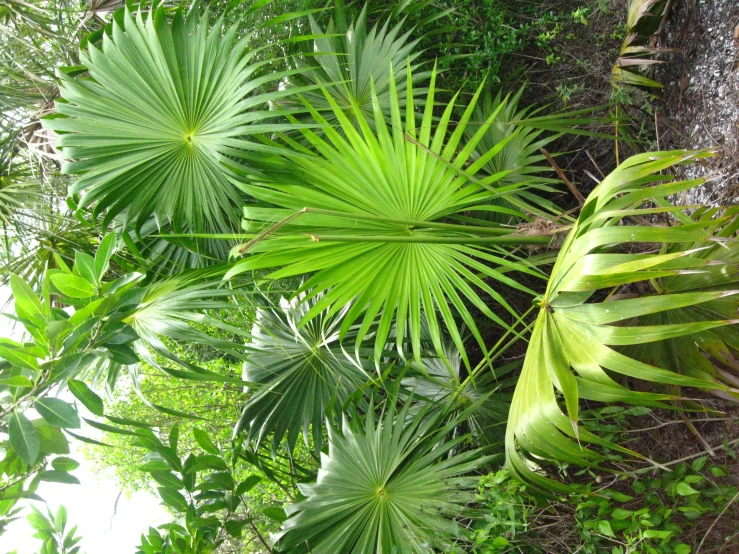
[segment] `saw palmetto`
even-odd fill
[[[273,453],[277,451],[283,439],[287,439],[288,448],[292,451],[301,432],[307,444],[311,436],[315,448],[320,451],[322,444],[326,418],[335,419],[349,397],[370,380],[364,368],[345,352],[339,340],[339,331],[345,310],[333,315],[324,311],[305,325],[299,326],[301,319],[321,299],[320,295],[304,303],[304,294],[290,300],[282,298],[277,306],[267,301],[258,310],[247,348],[250,354],[243,365],[243,379],[253,384],[236,427],[236,433],[244,431],[248,439],[260,443],[271,436]]]
[[[287,76],[281,72],[261,74],[264,63],[253,59],[258,50],[249,46],[249,35],[240,38],[237,25],[224,29],[220,19],[210,28],[207,13],[199,19],[195,4],[187,14],[178,9],[171,20],[161,5],[146,14],[126,9],[115,16],[99,47],[90,40],[79,56],[90,77],[60,75],[61,100],[56,102],[56,113],[44,120],[44,125],[60,134],[59,145],[67,161],[62,171],[80,176],[69,192],[82,194],[80,206],[94,205],[96,212],[106,212],[107,222],[121,213],[128,224],[139,228],[153,215],[163,217],[178,230],[184,228],[191,232],[232,230],[243,195],[228,177],[250,173],[248,158],[261,147],[248,137],[286,129],[283,125],[269,123],[280,112],[267,110],[267,103],[284,93],[261,93],[258,89],[266,83]]]
[[[401,70],[409,63],[416,67],[415,61],[421,53],[415,48],[423,35],[418,33],[411,39],[412,29],[402,30],[403,21],[391,26],[389,18],[368,30],[367,4],[352,22],[347,23],[347,9],[337,1],[334,16],[324,29],[310,16],[311,32],[316,38],[305,46],[304,54],[295,58],[295,64],[302,70],[290,79],[289,88],[300,87],[304,90],[301,94],[315,110],[320,112],[326,123],[341,128],[333,106],[324,93],[328,94],[349,121],[359,130],[358,116],[360,112],[370,125],[374,125],[373,106],[373,93],[383,113],[390,114],[390,80],[392,78],[401,104],[405,103],[406,83]],[[286,97],[280,105],[303,107],[297,98]],[[417,83],[429,77],[429,72],[414,71],[413,82]]]
[[[391,124],[387,123],[375,95],[372,128],[363,114],[357,113],[359,132],[328,93],[326,97],[342,127],[342,135],[328,125],[321,136],[308,129],[300,130],[317,154],[286,138],[295,149],[284,154],[295,166],[295,174],[289,179],[243,185],[246,191],[261,202],[245,207],[244,229],[255,239],[233,251],[246,257],[235,264],[226,277],[264,268],[276,268],[266,278],[280,278],[311,273],[300,290],[309,291],[307,298],[323,293],[321,300],[302,317],[302,325],[325,309],[334,314],[351,302],[341,327],[342,336],[358,323],[357,348],[378,319],[375,341],[375,359],[380,359],[392,328],[401,353],[407,341],[418,361],[421,354],[421,321],[423,312],[436,354],[442,355],[441,327],[445,327],[467,363],[457,321],[459,317],[479,343],[482,339],[469,307],[473,307],[502,327],[508,327],[505,317],[517,317],[516,312],[490,282],[497,281],[531,295],[532,291],[511,276],[510,271],[529,273],[535,278],[544,276],[527,265],[523,255],[514,256],[506,246],[549,243],[549,237],[517,234],[515,228],[465,217],[465,224],[457,223],[459,217],[494,198],[516,191],[519,185],[493,186],[504,174],[476,177],[477,172],[515,136],[515,132],[469,165],[470,157],[485,131],[484,125],[470,141],[461,142],[479,95],[479,89],[456,124],[452,122],[455,100],[446,105],[441,117],[435,122],[435,80],[432,76],[421,120],[417,121],[415,104],[410,93],[404,115],[392,77],[390,81]],[[498,303],[497,312],[488,307],[477,291],[483,291]],[[413,79],[409,69],[406,85],[411,92]],[[318,111],[312,111],[317,121],[326,123]]]
[[[698,367],[686,372],[663,357],[652,355],[645,361],[631,354],[629,348],[646,347],[652,353],[662,352],[663,341],[678,340],[689,346],[714,334],[736,336],[728,326],[736,322],[735,271],[730,265],[715,266],[710,255],[719,243],[735,257],[738,244],[731,236],[736,224],[727,225],[727,217],[693,220],[681,213],[682,207],[672,207],[665,198],[698,185],[703,180],[677,181],[657,173],[675,165],[707,154],[681,151],[643,154],[628,159],[602,181],[589,196],[578,219],[563,244],[544,295],[539,300],[540,307],[511,406],[506,437],[507,463],[514,474],[544,487],[564,488],[533,471],[531,466],[549,460],[581,465],[596,465],[604,458],[596,451],[583,447],[588,443],[619,449],[578,425],[579,399],[669,407],[668,401],[681,397],[677,387],[708,389],[727,388],[715,379],[716,372],[701,372]],[[623,384],[625,378],[637,379],[666,387],[663,391],[634,391]],[[676,215],[676,224],[669,226],[644,224],[645,219],[663,215]],[[664,280],[668,283],[686,283],[671,290],[653,283]],[[628,225],[629,217],[643,223]]]
[[[345,421],[341,428],[329,427],[329,452],[322,455],[316,483],[298,485],[305,499],[286,510],[289,516],[281,531],[271,537],[277,551],[324,553],[349,552],[360,554],[403,552],[449,551],[457,540],[468,534],[463,519],[471,515],[470,504],[474,502],[477,478],[468,475],[491,460],[479,450],[455,451],[466,439],[464,435],[450,438],[458,421],[445,422],[443,413],[426,418],[426,408],[414,416],[409,415],[410,403],[397,413],[393,404],[380,416],[376,415],[370,403],[370,413]]]

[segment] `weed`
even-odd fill
[[[581,7],[570,13],[573,20],[583,25],[588,25],[587,15],[591,12],[589,7]]]
[[[559,97],[563,104],[567,105],[575,94],[584,90],[584,86],[580,83],[571,84],[560,84],[556,86],[556,91]]]
[[[506,552],[518,552],[522,554],[542,554],[561,550],[565,544],[568,551],[592,554],[690,554],[699,535],[693,532],[705,516],[713,520],[730,505],[737,494],[737,488],[729,484],[727,468],[712,462],[708,456],[702,456],[689,463],[680,463],[669,469],[659,469],[646,474],[618,477],[610,486],[589,493],[564,496],[546,506],[537,505],[537,499],[504,470],[481,478],[477,499],[487,510],[483,520],[479,522],[473,536],[475,554],[496,554]],[[641,407],[624,408],[613,406],[602,409],[584,412],[582,421],[591,430],[597,431],[610,440],[617,437],[627,424],[630,417],[647,415],[652,410]],[[573,474],[594,476],[591,471],[583,470]],[[560,470],[567,479],[567,466],[560,466]]]

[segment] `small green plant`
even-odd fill
[[[535,41],[536,45],[544,51],[547,65],[552,65],[562,60],[562,58],[555,48],[554,41],[559,38],[564,26],[558,22],[558,14],[550,13],[542,16],[537,27],[544,30],[537,35]],[[553,26],[549,27],[552,22]]]
[[[579,7],[578,9],[574,10],[571,14],[572,19],[577,22],[583,25],[587,26],[588,22],[587,17],[590,12],[590,7]]]
[[[80,546],[77,546],[82,537],[76,536],[77,525],[67,530],[67,512],[64,506],[60,505],[54,514],[47,506],[47,515],[44,515],[41,511],[34,507],[33,512],[27,518],[29,522],[36,532],[33,536],[43,541],[39,554],[77,554],[80,550]]]
[[[690,543],[695,540],[692,530],[701,516],[715,517],[730,506],[737,493],[736,487],[722,483],[729,474],[723,466],[708,464],[708,456],[702,456],[690,464],[682,463],[668,471],[660,469],[647,475],[632,476],[630,486],[626,486],[627,475],[612,489],[601,490],[597,493],[573,494],[561,497],[557,503],[537,507],[536,498],[504,469],[481,478],[477,500],[485,506],[485,513],[473,536],[475,554],[496,554],[506,552],[518,552],[524,554],[541,554],[556,551],[566,545],[567,551],[588,554],[689,554],[694,551]],[[600,419],[600,425],[611,425],[616,428],[631,414],[613,412]],[[556,526],[560,532],[547,531]],[[544,527],[536,524],[546,520]]]
[[[562,103],[566,105],[569,104],[575,94],[584,90],[584,86],[580,83],[570,84],[563,84],[556,85],[556,91]]]
[[[579,533],[583,541],[583,552],[601,552],[604,546],[612,547],[613,554],[637,553],[652,554],[688,554],[694,550],[686,541],[694,521],[704,515],[715,516],[727,507],[737,492],[735,487],[722,484],[720,478],[729,475],[722,466],[707,464],[708,456],[695,459],[691,464],[681,463],[671,471],[661,470],[645,477],[638,477],[631,482],[633,497],[618,493],[607,499],[587,498],[578,504],[575,517]]]
[[[508,551],[511,546],[511,541],[515,540],[517,535],[525,533],[529,528],[529,516],[535,509],[532,500],[526,493],[526,486],[511,477],[505,468],[481,478],[477,499],[487,507],[483,520],[478,525],[473,536],[473,543],[478,554],[491,554]]]

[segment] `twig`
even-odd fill
[[[691,431],[698,439],[704,447],[707,450],[711,457],[715,457],[715,452],[698,431],[697,429],[690,421],[684,413],[680,413],[681,418]]]
[[[669,466],[678,464],[682,462],[690,460],[710,453],[707,451],[702,451],[697,453],[664,463],[663,466]],[[712,447],[712,450],[724,450],[733,446],[739,443],[739,439],[735,439],[725,444],[719,445]],[[651,468],[645,468],[639,469],[634,471],[634,473],[640,473],[654,469],[650,467]]]
[[[589,150],[585,150],[586,154],[597,170],[600,174],[602,178],[606,178],[603,172],[593,157],[590,153]]]
[[[242,255],[255,245],[299,216],[307,212],[308,208],[304,208],[288,216],[279,222],[258,234],[257,236],[243,245],[239,250],[239,254]]]
[[[618,103],[616,103],[615,110],[615,116],[616,114],[615,121],[615,146],[616,166],[620,165],[619,154],[619,132],[618,119],[619,115],[618,110]]]
[[[730,500],[710,526],[707,531],[704,535],[696,549],[695,554],[699,554],[700,550],[709,534],[710,534],[714,527],[721,517],[725,514],[728,509],[739,496],[739,490],[731,500]]]
[[[634,429],[621,431],[621,433],[626,433],[643,432],[657,429],[668,425],[679,424],[685,422],[682,420],[674,420],[672,421],[667,421],[655,426],[646,428],[638,429]],[[706,418],[704,419],[688,420],[695,423],[711,422],[731,420],[731,418]]]
[[[585,198],[579,191],[575,186],[567,177],[549,153],[543,148],[539,149],[544,155],[550,164],[569,189],[577,199],[581,207],[585,204]]]

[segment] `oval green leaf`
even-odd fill
[[[62,400],[54,398],[41,398],[36,401],[34,406],[40,415],[50,424],[58,427],[75,429],[80,427],[80,418],[73,406]]]
[[[88,298],[96,294],[96,289],[89,282],[82,278],[75,275],[58,273],[51,276],[51,280],[55,287],[64,295],[71,298]]]

